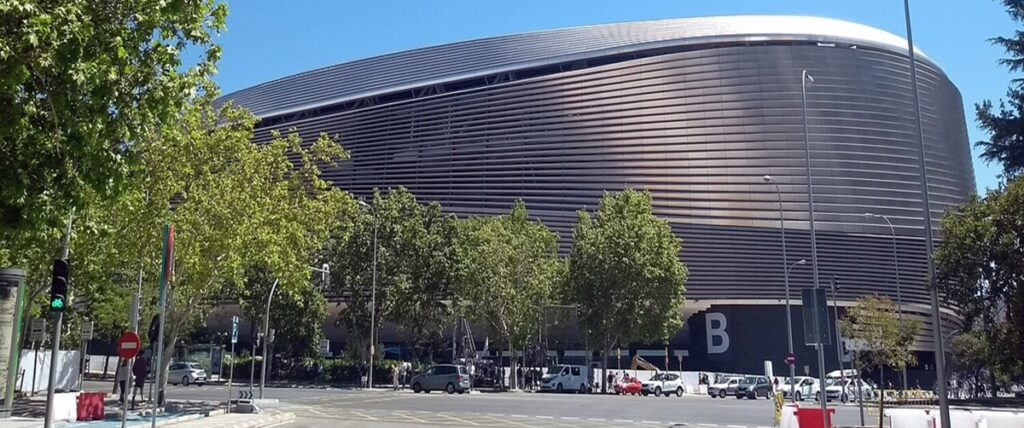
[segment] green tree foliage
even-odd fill
[[[1006,358],[998,358],[999,367],[992,367],[1009,374],[1024,375],[1020,363],[1024,358],[1024,238],[1024,180],[1010,181],[1003,189],[990,192],[985,198],[974,198],[960,206],[959,212],[947,214],[942,221],[944,240],[933,256],[937,266],[937,282],[947,301],[959,308],[967,325],[980,329],[990,336],[986,339],[1005,351]]]
[[[295,362],[308,358],[313,359],[319,358],[319,341],[324,338],[323,324],[327,317],[326,301],[316,280],[288,286],[279,282],[271,302],[270,321],[269,327],[275,330],[275,341],[271,347],[275,356],[279,354]],[[253,266],[248,269],[244,286],[237,290],[245,319],[257,321],[258,328],[262,331],[268,295],[275,280],[273,273],[264,266]]]
[[[35,239],[48,228],[60,229],[71,207],[83,208],[89,197],[105,198],[118,190],[139,160],[136,148],[164,124],[173,122],[192,91],[214,73],[220,50],[213,43],[213,36],[225,28],[226,4],[212,0],[165,1],[153,0],[6,0],[0,3],[0,186],[0,232],[0,242],[12,240],[15,233],[29,233]],[[195,54],[196,62],[183,62],[185,50]]]
[[[488,333],[504,339],[510,350],[520,349],[532,335],[537,334],[544,305],[549,303],[554,289],[565,279],[565,265],[558,257],[558,236],[541,223],[530,221],[525,203],[519,199],[514,204],[509,214],[504,216],[470,218],[460,224],[460,238],[458,244],[460,314],[488,328]],[[511,370],[515,372],[514,361]]]
[[[326,260],[332,267],[332,287],[346,298],[338,323],[346,328],[350,339],[360,354],[352,357],[364,359],[367,350],[371,310],[374,234],[376,228],[377,244],[376,322],[379,327],[381,320],[391,321],[404,330],[416,345],[428,344],[436,340],[446,319],[450,319],[450,311],[438,301],[453,299],[452,280],[456,218],[443,213],[439,204],[420,205],[412,193],[404,188],[398,188],[386,194],[375,192],[373,202],[354,215],[350,239],[333,241],[327,252]]]
[[[890,367],[900,372],[908,366],[916,364],[916,357],[910,348],[921,327],[920,321],[912,319],[899,320],[897,307],[886,297],[867,296],[858,300],[857,304],[849,308],[840,321],[840,327],[843,337],[858,344],[864,351],[857,353],[856,357],[861,367],[868,369]],[[884,400],[879,400],[880,412],[879,424],[882,425],[882,408]],[[882,397],[884,395],[884,384],[880,384]]]
[[[580,306],[581,320],[594,335],[603,350],[605,369],[610,348],[616,344],[663,342],[682,326],[681,313],[687,270],[679,259],[681,240],[673,234],[666,220],[657,218],[653,213],[651,196],[648,192],[629,189],[617,194],[605,194],[594,216],[581,211],[574,233],[574,246],[569,257],[569,285],[575,300]]]
[[[985,383],[986,378],[985,374],[997,366],[996,362],[997,358],[993,343],[989,340],[992,335],[988,332],[977,330],[972,330],[960,334],[953,338],[950,344],[955,371],[960,373],[968,383],[973,385],[974,397],[978,397]]]
[[[1024,89],[1021,85],[1024,81],[1016,78],[1007,92],[1007,100],[1000,100],[998,111],[995,110],[992,102],[987,100],[976,105],[976,115],[980,127],[990,134],[989,140],[978,141],[975,145],[982,150],[981,158],[989,162],[998,162],[1002,164],[1005,178],[1012,179],[1024,172]],[[1011,37],[997,37],[990,40],[994,43],[1004,48],[1009,57],[999,61],[1013,72],[1024,70],[1024,31],[1018,31]],[[1024,22],[1024,0],[1001,0],[1012,20],[1018,23]]]
[[[229,106],[220,110],[213,107],[214,91],[203,91],[181,110],[178,119],[162,128],[159,139],[139,143],[135,148],[141,164],[131,175],[127,191],[94,214],[96,224],[104,225],[103,252],[117,255],[109,258],[112,272],[141,260],[146,277],[148,302],[154,305],[161,252],[161,227],[166,222],[176,227],[174,276],[168,299],[163,368],[167,365],[175,342],[193,326],[202,321],[214,299],[232,291],[233,284],[243,284],[247,267],[257,264],[266,266],[280,283],[278,291],[283,298],[294,297],[310,280],[309,261],[324,243],[346,205],[352,205],[352,200],[320,178],[319,164],[334,164],[348,155],[336,142],[324,135],[309,145],[294,134],[276,137],[271,143],[257,146],[250,143],[254,118],[246,112]]]

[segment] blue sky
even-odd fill
[[[515,1],[465,0],[438,1],[416,0],[329,1],[297,0],[286,1],[240,0],[229,2],[228,32],[219,39],[225,49],[217,80],[225,93],[310,69],[391,52],[482,37],[571,26],[640,20],[722,15],[760,14],[809,15],[842,19],[876,27],[901,36],[905,35],[901,0],[713,0],[656,0],[644,1],[616,0],[584,1],[556,0],[519,0]],[[997,0],[916,0],[911,2],[916,45],[943,68],[962,93],[971,143],[986,137],[974,124],[974,103],[1003,96],[1013,76],[997,63],[1004,53],[986,41],[993,36],[1009,35],[1017,28]],[[999,167],[978,161],[975,150],[975,169],[979,191],[996,186]]]

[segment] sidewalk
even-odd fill
[[[201,414],[164,414],[157,417],[157,426],[168,426],[176,428],[256,428],[267,427],[292,421],[295,417],[293,413],[270,410],[263,414],[225,414],[221,410],[208,416]],[[59,428],[119,428],[121,424],[120,418],[109,418],[102,421],[78,422],[59,421],[53,425]],[[43,419],[37,418],[12,418],[5,420],[0,420],[0,428],[36,428],[43,425]],[[125,427],[135,428],[151,427],[151,419],[147,417],[141,417],[137,415],[130,415]]]

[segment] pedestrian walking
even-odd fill
[[[400,372],[399,365],[394,365],[392,369],[393,390],[397,391],[399,388],[399,376]]]
[[[126,393],[128,373],[128,362],[124,359],[120,359],[115,375],[116,387],[120,389],[119,402],[124,403],[126,398]]]
[[[140,356],[136,358],[132,367],[132,371],[134,378],[131,396],[132,394],[132,409],[135,410],[136,396],[140,395],[144,397],[144,385],[148,372],[146,360]]]

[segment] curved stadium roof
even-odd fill
[[[493,37],[404,51],[330,66],[282,78],[227,94],[221,100],[230,100],[262,118],[287,114],[389,92],[581,59],[662,47],[770,41],[839,42],[902,52],[906,52],[906,41],[899,36],[864,25],[827,18],[791,16],[729,16],[662,20],[596,25]],[[930,61],[921,53],[922,60]]]

